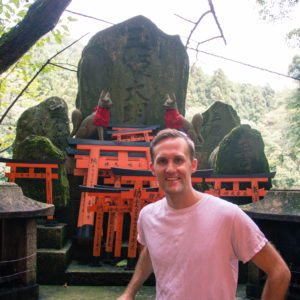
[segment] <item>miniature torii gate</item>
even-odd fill
[[[106,253],[113,253],[113,242],[115,237],[114,257],[117,258],[121,256],[122,238],[123,232],[124,214],[129,213],[131,217],[127,256],[128,260],[128,267],[131,268],[134,266],[134,261],[137,255],[137,221],[139,213],[142,207],[147,204],[161,199],[163,196],[157,188],[143,188],[138,181],[133,189],[123,188],[95,187],[85,187],[81,186],[82,191],[86,191],[88,195],[97,197],[95,203],[88,209],[96,213],[96,222],[94,235],[93,256],[99,259],[101,252],[101,245],[103,226],[103,216],[105,212],[109,214],[105,248]]]
[[[15,182],[15,179],[19,178],[26,179],[30,178],[31,179],[45,179],[46,187],[46,204],[53,204],[53,190],[52,179],[58,179],[59,177],[58,173],[53,173],[53,170],[58,169],[58,165],[62,163],[62,161],[55,160],[39,161],[29,161],[17,159],[0,158],[0,162],[5,162],[6,166],[10,167],[10,171],[5,173],[5,176],[8,178],[9,182]],[[54,220],[52,215],[47,217],[48,220]],[[38,168],[40,171],[36,172]],[[41,172],[42,169],[45,172]],[[27,169],[27,171],[23,169]]]
[[[119,167],[133,169],[147,169],[151,160],[149,148],[149,143],[138,142],[134,143],[104,141],[92,140],[69,139],[68,141],[70,145],[76,145],[79,154],[75,154],[76,164],[76,169],[80,170],[79,172],[75,171],[74,174],[79,174],[84,175],[84,180],[83,184],[86,186],[93,187],[97,184],[99,172],[99,170],[109,170],[113,167]],[[94,204],[95,200],[95,196],[90,196],[83,192],[81,195],[80,207],[78,221],[78,227],[81,233],[79,231],[79,237],[81,235],[85,236],[85,226],[93,226],[94,222],[94,213],[88,211],[88,207]],[[84,154],[80,154],[80,151],[84,151]]]
[[[158,127],[156,126],[148,126],[150,127],[134,128],[124,128],[112,127],[112,130],[108,130],[106,133],[110,135],[112,140],[128,142],[136,142],[140,141],[145,142],[149,142],[153,139],[155,132],[153,131],[158,129]]]
[[[209,178],[205,178],[205,182],[213,184],[204,192],[206,193],[220,197],[252,197],[252,202],[256,202],[266,195],[268,189],[259,187],[259,183],[266,183],[275,176],[275,171],[270,173],[255,174],[241,175],[214,175]],[[243,188],[239,185],[248,183],[249,187]],[[232,184],[232,188],[225,187],[226,184]]]

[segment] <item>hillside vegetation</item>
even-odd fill
[[[202,69],[198,67],[193,67],[190,72],[186,106],[186,115],[187,119],[191,119],[194,114],[198,112],[204,112],[214,101],[219,100],[231,105],[237,112],[241,119],[241,124],[247,124],[261,132],[265,145],[265,152],[269,162],[272,171],[276,171],[276,175],[273,183],[276,188],[300,188],[300,176],[299,167],[300,163],[299,148],[292,146],[289,135],[297,135],[297,131],[290,133],[290,112],[287,107],[296,91],[288,90],[277,94],[269,85],[265,86],[255,86],[251,84],[241,84],[230,81],[221,69],[215,71],[213,75],[209,76],[203,73]]]

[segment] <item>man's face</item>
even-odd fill
[[[158,143],[154,148],[154,156],[153,161],[150,165],[152,172],[157,178],[160,186],[164,191],[167,194],[171,196],[180,194],[184,195],[185,192],[192,188],[191,180],[191,176],[193,172],[197,169],[197,161],[195,158],[192,162],[189,155],[188,146],[185,140],[181,138],[168,138]]]

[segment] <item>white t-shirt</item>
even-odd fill
[[[191,206],[183,209],[174,209],[168,205],[165,198],[143,208],[140,214],[138,224],[138,239],[141,244],[148,247],[156,279],[156,300],[235,300],[238,272],[238,260],[248,261],[266,245],[267,241],[264,235],[255,224],[238,206],[208,194],[204,194],[202,200]]]

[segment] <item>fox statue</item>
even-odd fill
[[[163,105],[165,109],[165,128],[172,128],[181,130],[184,132],[192,139],[196,146],[200,146],[205,142],[200,132],[201,127],[203,123],[203,119],[202,114],[198,113],[194,115],[191,122],[187,121],[179,112],[177,106],[175,95],[173,94],[171,99],[170,94],[166,94]]]
[[[109,125],[110,117],[110,109],[113,104],[109,92],[102,90],[98,101],[98,105],[95,107],[94,112],[89,115],[84,119],[82,118],[82,114],[79,109],[75,109],[72,113],[72,117],[73,129],[70,135],[71,137],[75,135],[75,138],[86,139],[91,138],[97,131],[99,140],[104,140],[104,128]]]

